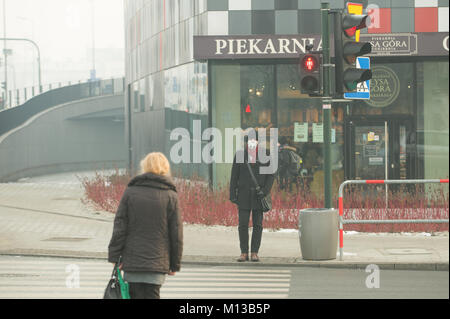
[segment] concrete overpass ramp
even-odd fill
[[[110,80],[113,87],[106,86],[100,81],[98,85],[91,83],[80,84],[53,90],[37,96],[20,106],[0,112],[0,182],[6,182],[15,181],[22,178],[72,171],[89,170],[97,170],[126,167],[127,157],[127,150],[125,142],[124,109],[124,103],[123,86],[114,86],[114,80]]]

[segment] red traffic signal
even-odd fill
[[[300,89],[301,93],[305,94],[314,95],[320,94],[321,90],[321,69],[320,65],[321,61],[321,57],[319,53],[310,53],[301,56],[300,59],[299,71],[300,83]]]
[[[368,15],[357,15],[338,12],[335,17],[334,26],[335,56],[335,83],[336,93],[341,94],[349,92],[355,92],[359,83],[372,79],[372,74],[370,70],[362,69],[357,69],[357,58],[372,52],[372,46],[370,42],[357,42],[355,36],[357,31],[366,28],[370,23],[370,19]]]
[[[312,72],[316,70],[318,66],[318,62],[314,55],[307,55],[303,58],[302,62],[302,66],[305,71],[307,71]]]
[[[357,30],[360,30],[370,26],[370,21],[371,21],[368,15],[356,15],[350,14],[352,15],[345,15],[343,16],[342,27],[344,32],[347,37],[351,38],[355,36]]]

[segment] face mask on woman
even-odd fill
[[[256,159],[257,152],[258,148],[258,141],[253,139],[254,140],[249,140],[248,143],[247,149],[249,156],[249,162],[251,163],[255,163]]]

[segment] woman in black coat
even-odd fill
[[[178,200],[175,186],[170,176],[170,165],[166,157],[161,153],[150,153],[141,163],[142,174],[132,179],[124,193],[115,216],[113,233],[109,246],[108,261],[116,264],[122,256],[120,268],[124,270],[124,280],[129,283],[130,297],[138,299],[159,299],[161,286],[165,280],[166,274],[173,275],[180,270],[183,245],[183,226],[181,216],[178,207]]]
[[[259,261],[258,255],[261,242],[263,227],[263,209],[258,198],[265,195],[271,206],[270,192],[274,182],[274,174],[260,174],[260,168],[267,165],[260,162],[258,155],[258,143],[256,139],[249,139],[246,135],[245,142],[244,151],[238,151],[235,156],[232,168],[230,183],[230,200],[234,203],[238,205],[239,211],[239,228],[238,226],[241,254],[237,262],[249,261],[249,237],[248,230],[249,226],[250,212],[252,216],[253,229],[251,244],[251,260],[255,262]],[[253,173],[263,194],[257,194],[255,185],[251,177],[247,164],[249,161]],[[244,159],[244,163],[239,163],[238,158]]]

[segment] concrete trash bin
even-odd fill
[[[332,209],[318,209],[312,208],[308,209],[300,210],[299,219],[299,235],[301,251],[303,259],[308,260],[329,260],[336,259],[338,238],[339,220],[339,214],[338,210]]]

